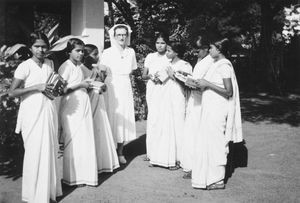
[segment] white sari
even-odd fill
[[[58,128],[58,122],[55,103],[39,92],[35,92],[22,96],[17,122],[16,133],[22,133],[25,151],[23,169],[22,192],[22,200],[32,203],[49,202],[50,199],[55,200],[57,195],[58,196],[62,195],[61,183],[60,182],[61,177],[58,171],[58,142],[57,138]],[[15,78],[23,80],[25,88],[38,84],[45,83],[50,75],[54,71],[52,62],[46,58],[41,68],[32,59],[28,59],[19,65],[15,72]]]
[[[156,108],[160,115],[156,121],[156,125],[155,132],[153,132],[153,145],[155,148],[151,154],[150,161],[151,164],[157,165],[165,167],[171,167],[176,165],[176,161],[180,161],[181,155],[181,149],[183,128],[185,116],[186,99],[184,90],[178,82],[169,79],[161,86],[160,95],[161,95],[159,104]],[[192,68],[190,64],[182,60],[178,60],[175,64],[169,64],[175,72],[179,70],[190,73],[192,72]]]
[[[146,90],[146,98],[148,110],[147,120],[146,141],[147,158],[151,159],[151,155],[153,151],[156,147],[156,145],[153,139],[154,136],[155,138],[155,133],[157,133],[157,128],[159,128],[159,123],[157,123],[158,118],[161,116],[161,112],[159,110],[158,105],[159,107],[161,101],[161,97],[163,97],[162,85],[158,84],[156,84],[151,80],[150,79],[147,83]],[[149,74],[153,75],[158,72],[165,70],[169,62],[168,57],[167,59],[166,55],[161,56],[156,52],[148,55],[147,56],[145,60],[144,67],[148,68]]]
[[[60,113],[62,125],[62,133],[64,140],[63,181],[67,184],[72,185],[85,184],[94,186],[98,184],[96,155],[92,114],[90,101],[86,89],[82,88],[74,91],[62,97],[60,107]],[[84,79],[80,66],[76,66],[69,60],[68,60],[62,64],[59,69],[59,73],[68,83],[68,88],[79,83]]]
[[[169,92],[170,90],[170,97],[173,115],[173,119],[175,131],[176,154],[176,161],[182,162],[181,161],[183,156],[182,152],[183,142],[184,137],[183,136],[185,119],[186,115],[187,97],[187,90],[176,81],[172,80],[170,80],[171,86]],[[171,62],[171,68],[175,71],[183,71],[190,74],[192,73],[192,67],[188,62],[181,60],[180,60],[173,64]]]
[[[228,59],[221,59],[213,64],[207,73],[204,78],[214,84],[224,88],[223,78],[231,78],[233,89],[233,95],[229,100],[223,97],[211,90],[204,91],[202,97],[202,106],[200,123],[199,128],[199,132],[195,139],[195,147],[194,163],[192,167],[192,186],[196,188],[205,188],[210,185],[224,179],[225,173],[225,166],[227,161],[228,147],[228,142],[231,141],[238,142],[242,141],[241,120],[239,104],[239,93],[234,71],[232,65]]]
[[[200,123],[201,108],[201,104],[202,92],[199,90],[193,90],[192,88],[190,98],[189,96],[186,112],[186,117],[184,125],[183,140],[182,155],[181,166],[185,172],[191,171],[192,169],[193,156],[195,137],[198,132],[198,127]],[[195,79],[199,79],[203,78],[212,64],[213,60],[211,56],[207,54],[207,56],[197,63],[193,71],[192,77]]]
[[[115,146],[109,121],[107,115],[106,111],[106,107],[103,95],[90,89],[89,94],[91,103],[91,107],[93,116],[94,126],[95,143],[96,149],[96,155],[97,159],[98,173],[107,172],[111,172],[115,169],[119,167],[119,163],[118,158],[116,151],[116,146]],[[81,67],[85,78],[90,78],[95,81],[96,77],[96,74],[100,72],[97,70],[93,76],[93,70],[89,70],[86,66],[82,65]]]

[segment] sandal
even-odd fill
[[[214,190],[225,189],[225,184],[223,183],[216,183],[212,184],[206,187],[208,188],[205,189],[210,190]]]
[[[80,188],[85,187],[87,185],[85,184],[78,184],[77,187]]]
[[[119,155],[118,158],[120,164],[126,164],[127,162],[124,156],[123,155]]]
[[[147,156],[142,160],[145,161],[150,161],[150,160]]]
[[[191,173],[193,172],[189,171],[187,173],[186,171],[182,178],[185,179],[191,179]]]
[[[174,166],[168,167],[169,171],[170,169],[171,171],[180,169],[180,166],[176,165]]]

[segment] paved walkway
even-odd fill
[[[96,187],[70,188],[64,188],[64,196],[58,200],[64,203],[88,202],[92,203],[101,202],[171,202],[269,202],[300,202],[300,123],[299,98],[272,98],[262,95],[255,97],[244,97],[242,101],[243,107],[243,130],[246,143],[235,148],[239,153],[240,156],[234,157],[234,161],[239,167],[235,168],[228,180],[225,190],[215,191],[205,191],[192,189],[190,180],[181,179],[183,174],[181,170],[173,171],[158,167],[150,168],[147,163],[143,159],[145,152],[145,122],[137,122],[137,132],[140,137],[135,141],[126,145],[126,150],[129,160],[128,165],[112,174],[103,174],[99,176],[100,185]],[[8,177],[6,174],[0,177],[0,203],[16,203],[20,202],[21,196],[21,178]]]

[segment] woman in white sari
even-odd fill
[[[143,78],[144,80],[148,80],[146,88],[146,98],[148,110],[147,121],[146,144],[146,148],[147,154],[144,160],[148,162],[151,158],[152,151],[156,149],[155,145],[156,145],[153,141],[153,136],[159,132],[157,132],[159,124],[156,119],[161,116],[158,107],[161,101],[162,93],[162,88],[163,78],[160,77],[159,73],[165,69],[168,65],[169,61],[166,55],[166,50],[168,38],[164,33],[159,33],[156,38],[155,45],[157,52],[148,54],[145,59],[144,65]]]
[[[202,92],[198,89],[192,87],[190,96],[188,100],[186,112],[186,117],[184,125],[183,140],[182,155],[181,166],[185,173],[183,178],[191,179],[191,173],[193,160],[193,156],[195,136],[198,134],[198,127],[200,122],[201,108]],[[209,53],[209,43],[204,36],[199,36],[199,37],[196,43],[199,49],[198,57],[198,61],[193,70],[192,77],[194,79],[199,79],[203,78],[212,64],[213,60]]]
[[[185,116],[186,98],[186,93],[184,87],[175,79],[174,74],[175,72],[180,71],[191,74],[192,72],[192,66],[187,62],[181,59],[184,53],[183,47],[180,43],[174,42],[167,46],[167,51],[166,55],[170,60],[169,65],[166,70],[169,76],[165,83],[161,87],[161,92],[160,103],[157,107],[160,114],[159,118],[157,120],[157,132],[153,137],[153,141],[155,148],[151,154],[150,162],[151,164],[160,166],[167,167],[171,170],[179,169],[179,162],[183,153],[181,153],[183,128]]]
[[[194,162],[192,168],[192,186],[195,188],[212,190],[217,189],[224,189],[225,187],[224,179],[225,175],[225,167],[227,162],[228,146],[229,141],[238,142],[242,142],[241,116],[240,109],[239,94],[237,82],[232,64],[225,57],[228,51],[228,39],[223,39],[223,40],[210,44],[210,56],[214,59],[214,63],[205,75],[203,79],[198,80],[198,86],[203,89],[202,100],[202,106],[200,122],[198,133],[195,139],[195,147]]]
[[[85,53],[84,62],[81,66],[82,71],[85,79],[90,79],[92,84],[95,83],[89,91],[89,95],[91,103],[92,115],[93,115],[96,152],[97,161],[98,173],[107,172],[113,172],[113,170],[119,167],[119,163],[114,142],[112,135],[111,128],[106,111],[106,107],[103,94],[106,90],[106,86],[103,82],[101,78],[101,73],[99,68],[97,64],[99,58],[98,53],[98,48],[94,45],[90,44],[86,44],[84,49]]]
[[[98,184],[97,167],[93,120],[90,101],[86,89],[90,87],[90,82],[84,79],[83,73],[81,69],[81,61],[83,57],[84,44],[80,39],[73,38],[68,41],[66,51],[69,55],[69,59],[64,62],[60,67],[58,71],[61,76],[66,80],[68,84],[64,91],[65,95],[62,97],[60,105],[60,114],[62,125],[62,134],[64,139],[63,180],[64,183],[70,185],[78,185],[82,186],[86,185],[95,186]]]
[[[128,25],[122,24],[116,24],[109,31],[111,47],[104,50],[101,59],[100,64],[105,67],[106,75],[105,83],[107,86],[107,90],[104,94],[105,102],[114,140],[117,147],[117,152],[120,164],[126,164],[127,162],[123,154],[124,143],[136,139],[136,130],[134,108],[133,93],[131,85],[130,76],[133,70],[137,69],[137,65],[135,52],[132,48],[128,47],[129,45],[131,33],[131,29]]]
[[[14,79],[9,92],[9,97],[21,97],[21,101],[16,128],[17,133],[22,133],[25,151],[23,168],[22,191],[22,200],[27,202],[34,203],[49,202],[50,200],[55,201],[57,196],[62,195],[61,182],[58,170],[58,142],[57,138],[58,128],[58,121],[56,107],[54,101],[46,97],[42,92],[51,91],[52,86],[46,83],[50,75],[54,71],[53,62],[45,58],[45,53],[49,46],[48,38],[43,33],[32,33],[30,36],[30,47],[32,54],[31,58],[21,63],[17,68],[14,74]]]

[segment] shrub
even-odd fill
[[[16,124],[18,107],[20,102],[19,98],[9,98],[7,94],[8,91],[12,82],[14,72],[16,68],[21,62],[29,57],[29,50],[23,44],[17,44],[11,47],[2,46],[0,50],[0,113],[1,111],[0,118],[0,144],[7,150],[13,149],[17,148],[22,147],[22,140],[19,135],[15,134],[14,131]],[[3,154],[8,151],[2,151]]]

